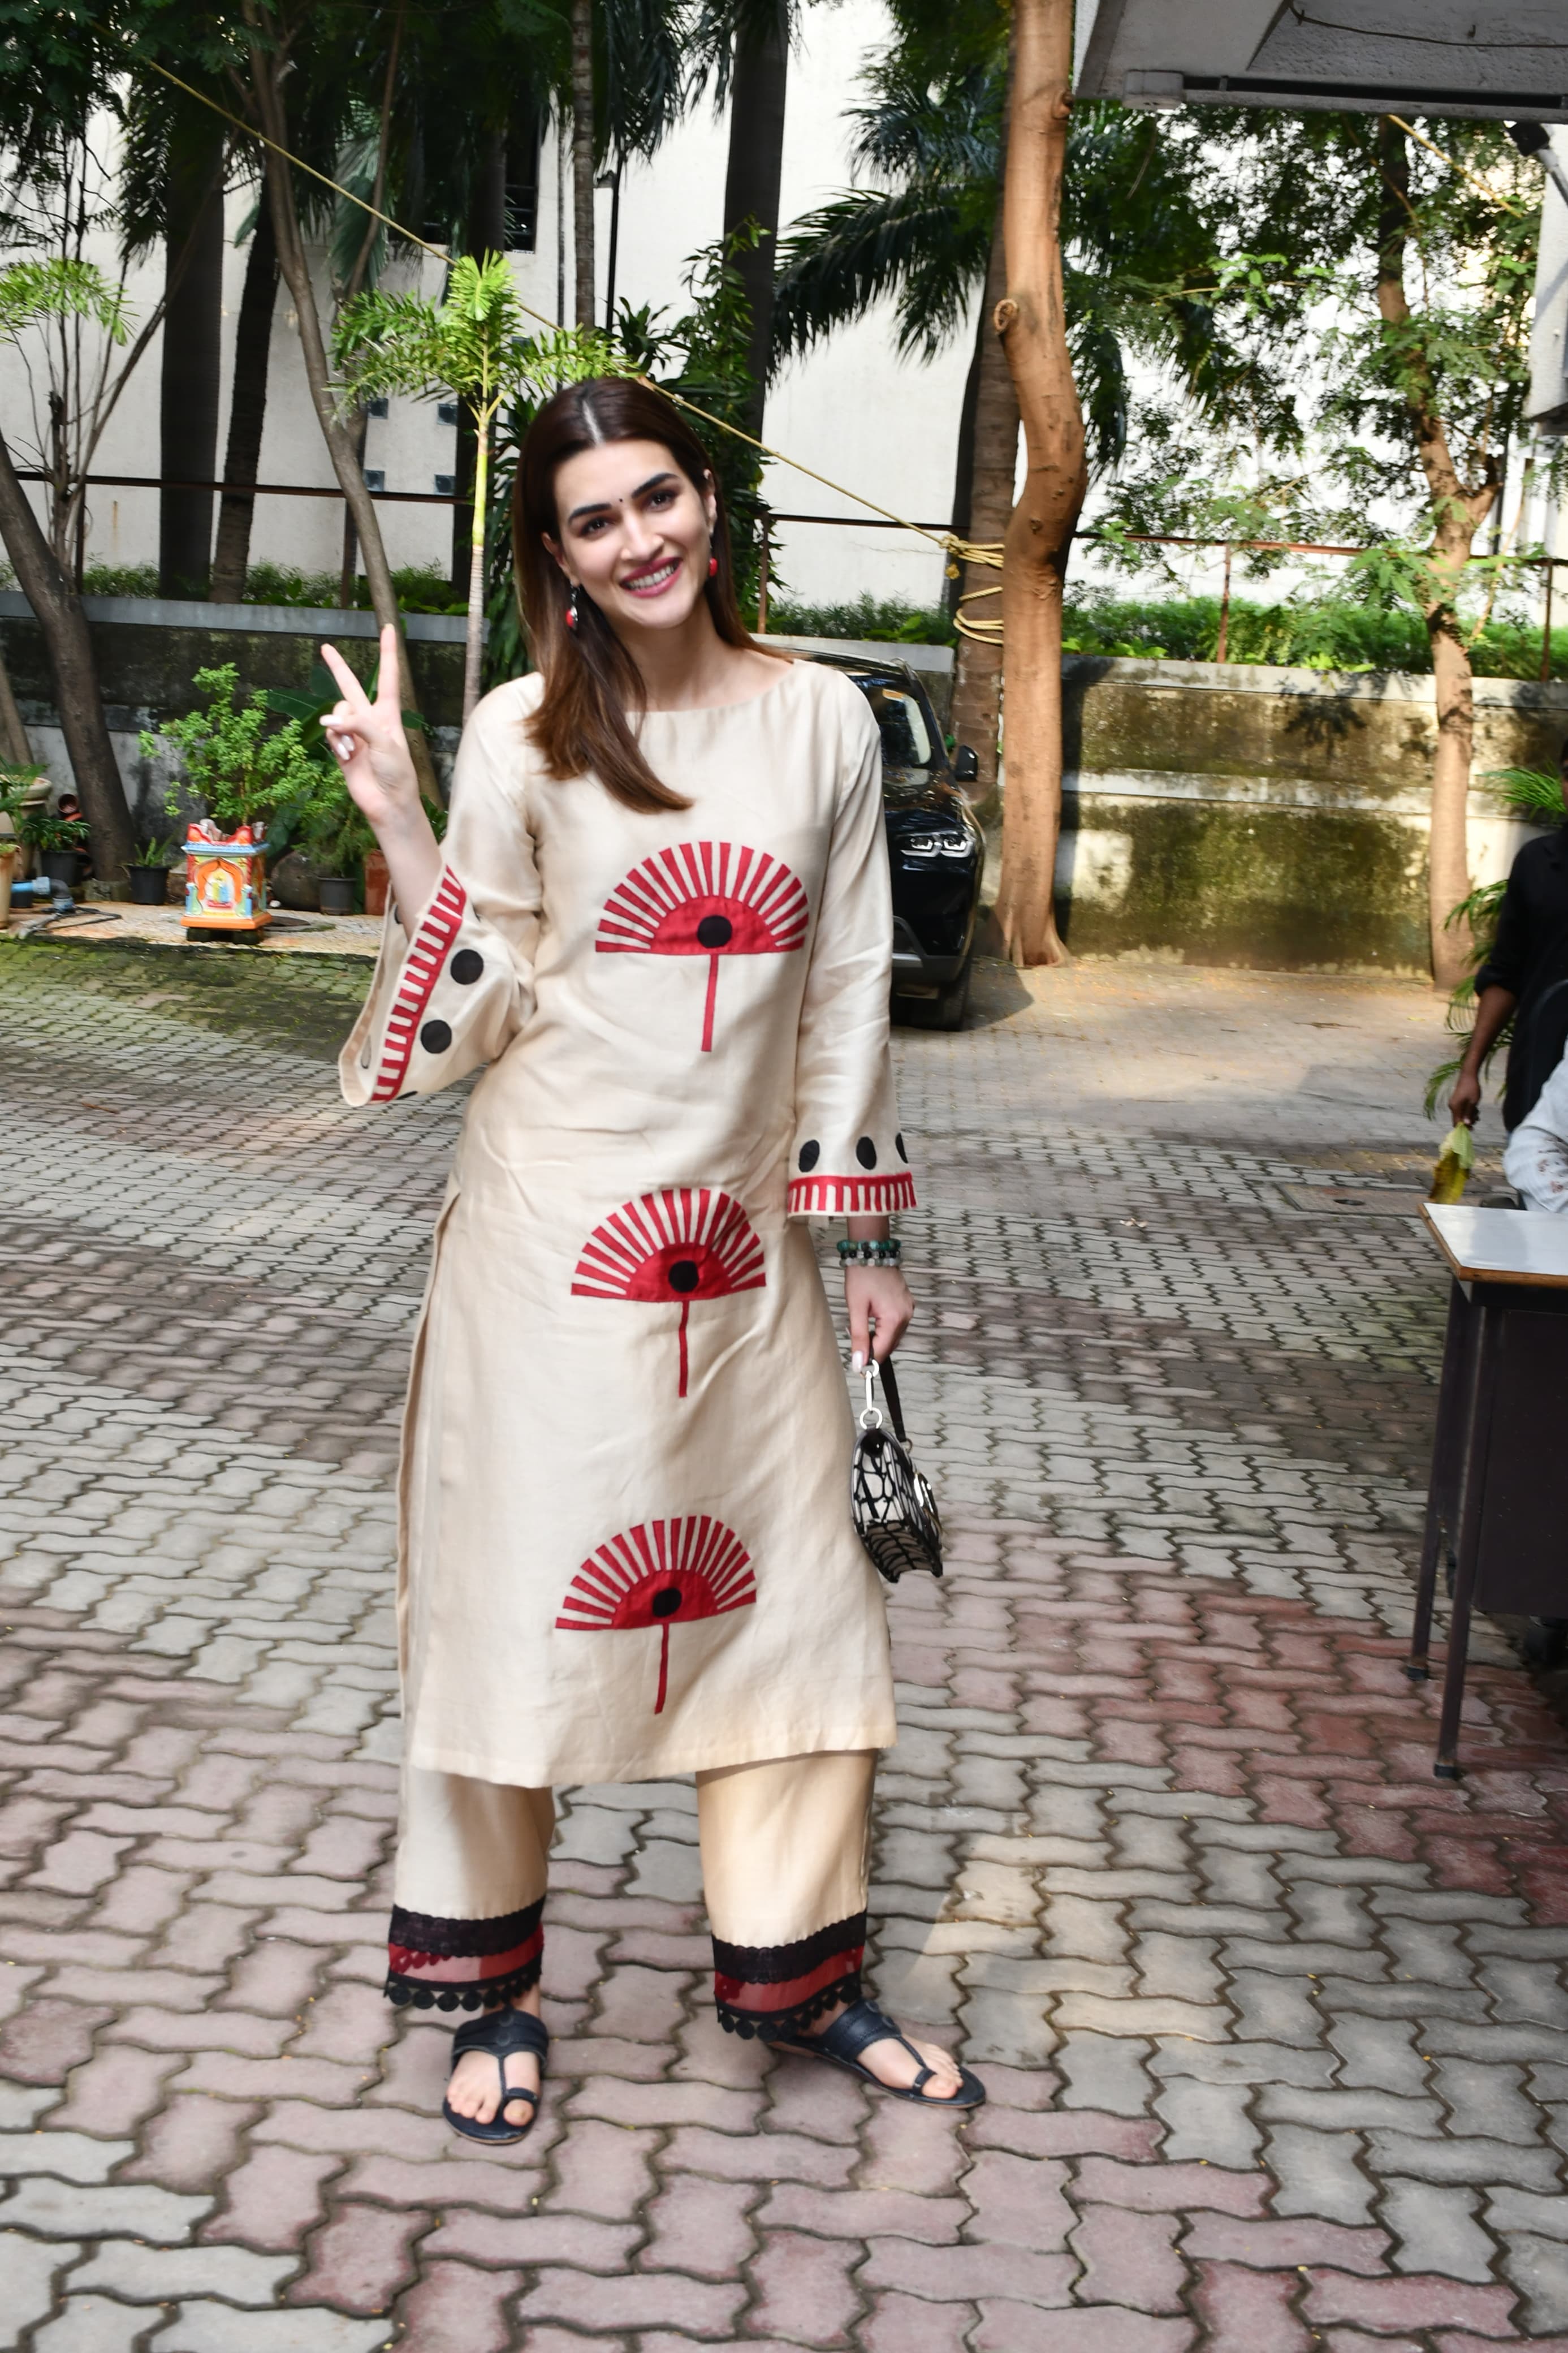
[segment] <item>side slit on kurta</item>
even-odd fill
[[[876,723],[855,686],[826,666],[795,663],[758,699],[720,710],[647,715],[641,740],[655,772],[691,800],[685,811],[630,812],[588,778],[547,778],[525,733],[540,681],[520,680],[485,697],[463,734],[440,881],[411,938],[391,911],[373,989],[339,1063],[345,1096],[359,1104],[432,1092],[489,1064],[469,1102],[437,1236],[410,1388],[402,1482],[399,1616],[408,1777],[398,1921],[392,1985],[492,2000],[536,1970],[552,1787],[753,1771],[788,1794],[774,1844],[797,1804],[835,1784],[825,1759],[868,1757],[896,1738],[883,1594],[849,1518],[847,1481],[854,1426],[805,1219],[911,1208],[915,1192],[893,1096],[888,1034],[891,920]],[[858,1854],[853,1900],[837,1913],[804,1897],[770,1929],[729,1888],[724,1834],[702,1831],[710,1904],[733,2023],[768,2013],[757,1987],[852,1981],[863,1936],[866,1763],[854,1804],[821,1803],[822,1835]],[[464,1900],[440,1901],[423,1862],[439,1842],[427,1816],[471,1859]]]

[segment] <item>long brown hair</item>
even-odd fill
[[[618,801],[637,811],[687,808],[691,803],[657,778],[639,745],[633,723],[645,708],[641,673],[604,616],[584,591],[576,597],[577,626],[565,627],[566,592],[562,571],[543,542],[560,535],[554,481],[561,464],[584,450],[614,440],[645,440],[663,445],[701,496],[710,491],[718,504],[711,547],[719,567],[703,590],[718,634],[726,644],[744,649],[754,645],[738,610],[723,496],[706,452],[674,405],[657,389],[635,379],[597,376],[560,390],[539,412],[525,437],[517,469],[513,500],[514,558],[527,629],[545,684],[542,699],[527,724],[550,776],[562,779],[592,773]]]

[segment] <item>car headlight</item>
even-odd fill
[[[973,859],[973,847],[966,833],[945,831],[903,835],[898,846],[904,856],[922,860],[942,859],[960,860]]]

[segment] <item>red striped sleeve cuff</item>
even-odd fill
[[[814,1174],[791,1180],[788,1189],[788,1215],[886,1215],[917,1207],[913,1175],[906,1171],[884,1176]]]
[[[450,869],[444,869],[437,891],[410,944],[395,1000],[387,1018],[381,1062],[371,1100],[384,1103],[396,1097],[403,1085],[424,1013],[468,907],[465,888]]]

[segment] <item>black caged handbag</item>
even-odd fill
[[[851,1502],[856,1528],[877,1571],[889,1584],[896,1584],[907,1571],[926,1571],[940,1578],[943,1572],[940,1515],[931,1488],[910,1451],[890,1356],[879,1366],[872,1356],[866,1366],[866,1400],[851,1460]],[[893,1429],[886,1429],[874,1400],[874,1383],[881,1376]]]

